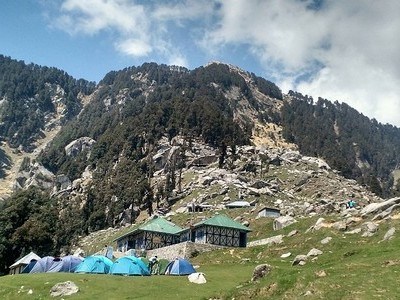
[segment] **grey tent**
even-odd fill
[[[69,255],[61,258],[54,258],[53,263],[50,267],[46,272],[50,273],[59,272],[68,272],[73,273],[77,267],[83,260],[83,258],[76,256]]]
[[[40,273],[47,272],[50,268],[52,265],[54,261],[54,257],[50,256],[46,256],[37,261],[37,262],[29,273]]]

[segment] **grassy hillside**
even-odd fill
[[[400,292],[400,259],[398,255],[400,246],[400,238],[396,233],[394,238],[388,241],[380,242],[388,229],[392,227],[399,228],[400,222],[397,215],[390,220],[381,221],[377,232],[371,237],[361,237],[361,234],[348,234],[328,227],[315,231],[305,231],[316,222],[317,217],[299,219],[297,223],[276,232],[271,232],[271,221],[258,221],[253,227],[252,236],[263,237],[284,234],[283,243],[271,246],[260,246],[243,249],[225,249],[199,255],[192,260],[193,264],[199,266],[198,270],[206,274],[207,283],[203,285],[190,284],[186,277],[153,276],[149,277],[123,277],[106,275],[56,274],[45,274],[6,276],[0,278],[0,299],[48,299],[50,288],[56,283],[70,280],[76,283],[80,289],[78,293],[67,298],[76,299],[161,299],[326,299],[397,299]],[[306,254],[313,248],[317,248],[324,253],[315,259],[310,258],[304,266],[292,266],[292,259],[299,254]],[[262,262],[272,265],[272,271],[264,278],[257,282],[250,281],[254,267]],[[328,236],[333,238],[329,244],[321,244],[321,240]],[[288,238],[287,234],[294,229],[299,230],[296,235]],[[283,259],[279,256],[288,252],[292,253],[291,257]],[[348,231],[361,226],[364,220],[353,225]],[[325,219],[328,224],[337,218]],[[34,294],[27,295],[31,288]]]

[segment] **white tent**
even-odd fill
[[[30,252],[30,253],[26,255],[18,260],[13,264],[10,267],[10,274],[17,274],[21,273],[24,268],[33,260],[39,260],[42,258],[33,252]]]

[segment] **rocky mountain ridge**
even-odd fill
[[[169,199],[182,198],[187,199],[198,186],[191,182],[194,187],[183,185],[185,178],[191,176],[206,183],[199,186],[206,188],[219,182],[223,190],[230,184],[237,195],[230,197],[241,199],[250,196],[252,202],[257,197],[265,198],[278,198],[276,203],[270,201],[269,205],[277,205],[286,210],[285,205],[299,201],[300,205],[308,206],[309,199],[339,202],[353,196],[367,203],[371,202],[373,197],[353,181],[341,179],[337,172],[325,170],[321,173],[316,171],[312,165],[328,165],[322,160],[301,155],[296,144],[288,142],[283,136],[284,128],[278,117],[285,102],[293,102],[294,96],[284,95],[273,84],[234,66],[214,62],[195,71],[196,79],[207,87],[212,88],[214,95],[220,95],[232,112],[232,119],[246,132],[254,146],[222,145],[210,145],[200,138],[184,136],[176,133],[173,138],[163,135],[151,144],[147,140],[146,134],[143,135],[144,143],[140,149],[141,157],[138,162],[148,163],[152,174],[141,179],[148,182],[150,188],[140,193],[151,194],[154,200],[144,201],[144,194],[133,196],[143,198],[134,201],[125,200],[118,215],[113,217],[112,224],[117,225],[133,222],[140,212],[146,209],[150,212],[161,207],[168,209],[173,202]],[[144,105],[150,105],[155,94],[160,93],[160,83],[164,84],[162,89],[177,87],[176,96],[192,97],[196,90],[192,90],[191,85],[176,84],[191,72],[183,68],[174,68],[149,64],[141,68],[109,73],[90,96],[79,96],[82,108],[75,121],[77,125],[87,117],[88,111],[85,107],[93,109],[99,105],[103,107],[103,119],[108,115],[122,126],[127,122],[119,116],[134,102],[143,97]],[[37,186],[51,191],[51,195],[62,198],[60,213],[73,207],[77,210],[82,210],[87,204],[88,192],[94,188],[93,181],[99,168],[93,160],[92,149],[96,149],[101,133],[97,136],[79,136],[75,139],[69,137],[60,148],[65,161],[81,160],[83,164],[81,171],[74,176],[47,168],[35,158],[39,151],[35,151],[26,159],[20,159],[21,165],[17,173],[15,168],[19,165],[14,163],[13,176],[8,176],[8,184],[12,183],[13,189],[25,189],[31,186]],[[43,132],[48,132],[51,137],[59,131],[64,109],[59,105],[65,93],[60,86],[56,86],[51,101],[58,108],[47,119]],[[127,150],[123,147],[115,151],[119,158],[115,159],[111,169],[117,170],[125,158]],[[279,176],[263,181],[263,176],[272,176],[261,168],[279,168],[284,166],[286,171],[279,171]],[[120,196],[110,193],[105,200],[104,209],[105,214],[112,209],[107,202],[116,203],[120,202]],[[248,173],[255,178],[259,177],[262,186],[259,190],[248,185]],[[44,154],[51,145],[51,138],[47,138],[40,149]],[[320,183],[322,173],[326,182],[333,181],[331,190],[324,191],[330,184]],[[204,175],[198,174],[196,169],[201,167],[211,178],[202,179]],[[332,190],[334,185],[342,187],[339,193]],[[214,181],[213,173],[221,178]],[[313,161],[306,167],[302,166],[308,161]],[[114,180],[111,175],[106,181]],[[25,153],[20,152],[20,157],[24,157]],[[271,191],[269,182],[273,182]],[[205,201],[200,197],[197,201]]]

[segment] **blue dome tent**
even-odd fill
[[[84,259],[75,269],[75,273],[85,273],[104,274],[108,274],[112,265],[113,264],[111,260],[104,256],[98,255],[92,255],[94,256],[89,256],[85,258]]]
[[[184,259],[174,259],[176,260],[170,262],[167,266],[165,270],[165,275],[188,275],[196,272],[196,271],[193,266],[188,260]]]
[[[52,265],[54,261],[54,257],[50,256],[45,256],[37,261],[36,263],[32,268],[29,273],[40,273],[47,272],[50,268]]]
[[[149,271],[146,265],[141,259],[134,256],[124,256],[115,261],[112,266],[110,270],[110,274],[117,275],[121,275],[132,276],[136,275],[141,276],[146,276],[150,275]]]
[[[77,267],[83,260],[82,258],[75,256],[70,255],[60,258],[55,258],[53,263],[47,272],[51,273],[54,272],[70,272],[70,273],[74,272]]]

